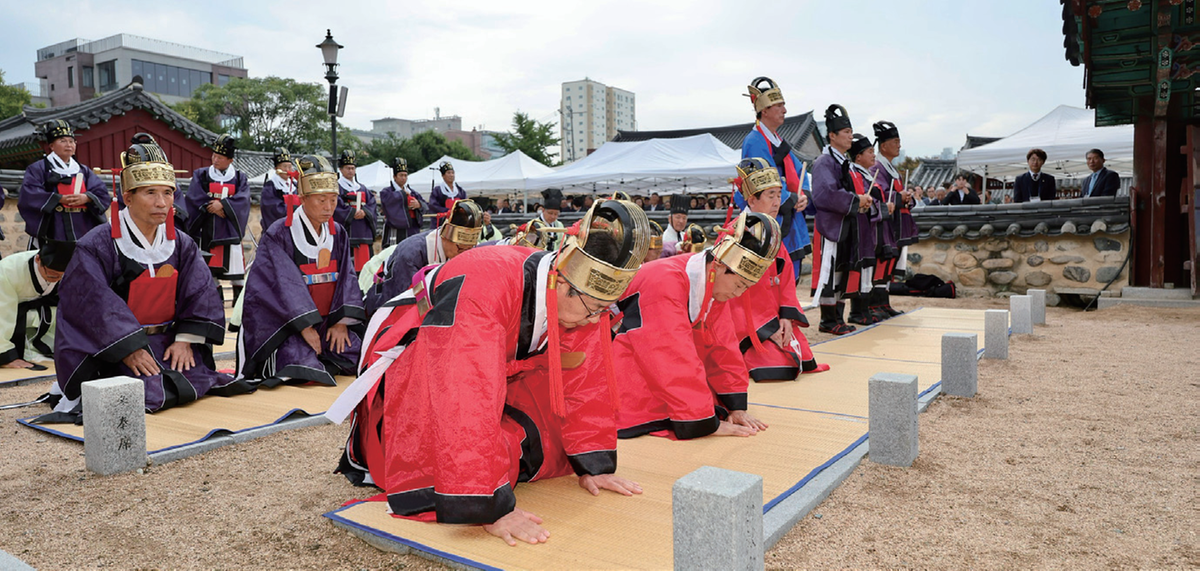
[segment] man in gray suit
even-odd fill
[[[1092,149],[1086,153],[1085,157],[1089,168],[1092,172],[1083,182],[1082,189],[1082,197],[1115,196],[1120,186],[1119,177],[1117,173],[1104,167],[1105,160],[1103,151],[1099,149]]]

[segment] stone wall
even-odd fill
[[[1048,303],[1057,306],[1059,293],[1095,293],[1116,277],[1109,290],[1118,292],[1128,284],[1129,267],[1121,267],[1128,253],[1130,235],[1127,231],[1119,234],[1070,235],[1021,237],[1014,236],[971,239],[964,236],[947,240],[930,238],[908,248],[908,259],[910,272],[934,275],[958,285],[960,294],[979,296],[1000,296],[1023,293],[1031,288],[1048,290]]]

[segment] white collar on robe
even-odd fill
[[[154,266],[165,262],[175,250],[175,240],[166,240],[166,223],[160,224],[157,228],[153,241],[146,238],[131,218],[127,209],[122,209],[118,217],[121,225],[121,236],[113,240],[118,248],[126,257],[146,266],[154,273]],[[143,246],[138,244],[145,244],[150,246]],[[133,242],[136,236],[137,242]]]
[[[338,183],[340,187],[349,192],[355,192],[359,191],[359,184],[353,180],[345,178],[343,175],[339,174]]]
[[[894,180],[899,180],[900,176],[898,170],[890,161],[880,155],[876,162],[882,164],[889,174]]]
[[[669,224],[668,225],[662,236],[664,244],[667,243],[677,243],[681,241],[683,237],[681,233],[677,231]]]
[[[761,125],[761,121],[757,121],[756,125],[761,128],[761,132],[765,134],[769,142],[775,147],[780,146],[782,142],[779,136],[769,128],[762,124]]]
[[[839,165],[843,163],[847,160],[846,156],[836,149],[830,145],[828,145],[823,152],[835,158]]]
[[[707,277],[707,261],[711,248],[706,248],[704,251],[691,255],[686,264],[685,269],[689,282],[689,292],[688,307],[689,321],[695,323],[702,313],[706,313],[712,304],[712,299],[708,300],[707,308],[704,304]]]
[[[54,289],[58,282],[48,282],[39,270],[38,267],[39,265],[36,261],[32,266],[32,279],[38,287],[36,288],[42,296],[49,294]]]
[[[427,252],[428,265],[438,264],[446,263],[446,257],[440,237],[440,228],[436,228],[427,234],[426,240]]]
[[[81,168],[78,162],[71,156],[67,162],[63,162],[53,151],[45,156],[49,161],[51,165],[51,170],[57,174],[64,177],[72,177],[80,172]]]
[[[277,172],[271,171],[269,180],[273,183],[276,188],[281,190],[285,194],[295,194],[295,187],[290,178],[286,179],[282,178]]]
[[[865,177],[867,184],[871,184],[873,176],[867,168],[863,167],[857,163],[851,163],[851,168],[857,171]]]
[[[531,354],[536,351],[548,342],[547,332],[548,328],[546,304],[547,284],[550,269],[557,257],[558,253],[551,253],[542,257],[536,270],[537,281],[536,283],[534,328],[530,346],[528,349]]]
[[[328,224],[322,224],[319,229],[314,228],[309,218],[304,214],[303,205],[294,208],[290,229],[293,241],[298,250],[312,261],[317,261],[321,250],[326,249],[333,253],[333,235],[328,232]],[[309,242],[309,236],[315,237],[316,244]]]
[[[237,173],[236,169],[231,165],[226,171],[222,172],[218,170],[213,166],[208,167],[208,176],[213,182],[224,183],[234,179]]]

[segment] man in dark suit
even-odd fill
[[[1120,186],[1119,177],[1117,173],[1104,167],[1105,158],[1102,150],[1092,149],[1085,154],[1089,169],[1093,172],[1083,181],[1082,192],[1082,197],[1115,196]]]
[[[1013,202],[1020,203],[1055,199],[1057,194],[1054,176],[1040,172],[1048,156],[1044,150],[1036,148],[1030,150],[1027,154],[1027,163],[1029,167],[1029,171],[1017,177],[1014,186]]]
[[[979,195],[973,191],[967,182],[966,175],[960,174],[955,178],[953,187],[947,193],[945,198],[941,202],[942,205],[952,206],[957,205],[980,205],[981,201]]]

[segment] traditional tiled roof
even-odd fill
[[[929,206],[912,212],[922,239],[932,238],[946,240],[962,237],[977,239],[993,236],[1017,236],[1028,237],[1038,235],[1056,236],[1063,235],[1120,234],[1130,229],[1130,205],[1128,196],[1117,197],[1096,197],[998,205]]]
[[[747,133],[754,127],[755,122],[724,126],[692,129],[649,131],[619,131],[613,141],[618,142],[643,141],[655,138],[679,138],[709,133],[729,147],[740,151]],[[824,143],[816,129],[816,123],[813,118],[813,111],[786,118],[778,133],[785,140],[795,149],[800,149],[808,138],[812,137],[816,139],[818,148],[823,147]],[[797,153],[803,160],[812,160],[816,157]]]
[[[136,108],[143,109],[185,135],[206,145],[212,144],[217,135],[195,123],[163,103],[156,97],[145,92],[140,84],[133,83],[124,88],[77,104],[43,109],[29,106],[25,106],[21,114],[0,121],[0,151],[29,146],[40,148],[40,137],[36,130],[38,126],[52,120],[59,119],[66,121],[77,130],[84,130]]]
[[[920,186],[924,188],[935,187],[947,182],[951,182],[959,171],[956,159],[943,160],[939,159],[921,159],[921,163],[916,170],[912,172],[908,184],[912,186]]]

